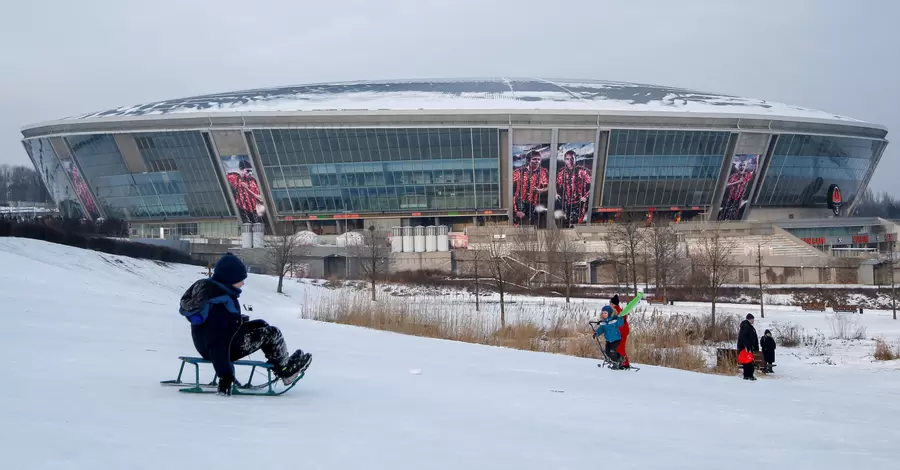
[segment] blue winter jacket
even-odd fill
[[[606,341],[611,342],[621,340],[621,335],[619,328],[624,325],[624,319],[618,316],[612,317],[613,316],[607,318],[607,320],[599,320],[596,332],[597,336],[605,335]]]
[[[249,318],[241,314],[241,309],[238,299],[242,291],[232,286],[228,286],[211,279],[201,279],[192,285],[182,296],[179,311],[191,324],[192,339],[197,351],[203,358],[211,361],[218,377],[234,377],[234,368],[230,356],[231,342],[243,322]]]

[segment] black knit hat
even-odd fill
[[[240,259],[231,253],[226,253],[216,263],[213,274],[212,279],[226,285],[232,285],[247,279],[247,271],[246,267]]]
[[[747,320],[750,320],[755,318],[752,313],[748,313],[746,317]]]
[[[618,295],[616,294],[610,299],[610,303],[614,305],[618,305],[620,304],[620,300]]]

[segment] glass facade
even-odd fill
[[[25,146],[28,154],[50,195],[57,204],[62,216],[74,218],[83,218],[87,216],[67,174],[67,171],[59,160],[48,138],[25,140]]]
[[[654,130],[613,130],[610,134],[610,141],[602,199],[602,207],[640,207],[710,205],[728,145],[730,133],[724,132],[658,131]]]
[[[849,205],[854,200],[857,191],[880,145],[880,141],[867,139],[826,136],[798,135],[787,134],[779,136],[756,202],[757,206],[826,206],[826,194],[831,184],[836,184],[840,187],[845,205]]]
[[[202,134],[198,132],[173,132],[169,133],[150,133],[134,134],[135,142],[149,170],[140,191],[150,197],[144,197],[145,203],[152,202],[155,195],[158,200],[158,209],[166,213],[167,217],[220,217],[232,215],[232,211],[223,193],[210,153]]]
[[[362,212],[396,212],[437,210],[494,209],[500,207],[499,182],[499,131],[495,129],[447,128],[445,129],[335,129],[253,130],[253,137],[278,213],[283,214]]]
[[[135,142],[140,153],[142,171],[130,171],[113,135],[100,135],[70,136],[67,140],[83,172],[108,216],[126,219],[152,219],[196,217],[218,217],[231,215],[231,211],[219,185],[209,152],[201,132],[174,132],[139,134],[135,135]]]

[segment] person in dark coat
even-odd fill
[[[776,343],[769,329],[765,330],[760,342],[764,358],[765,364],[763,371],[765,373],[774,373],[772,367],[775,361],[775,355]]]
[[[179,312],[191,323],[191,333],[194,346],[201,357],[212,362],[218,378],[218,394],[231,395],[232,387],[236,382],[233,362],[261,349],[272,367],[272,372],[288,386],[310,366],[311,355],[299,349],[290,355],[280,330],[261,319],[252,320],[247,316],[241,314],[241,307],[238,301],[244,281],[247,277],[247,269],[238,257],[228,252],[218,260],[211,277],[199,279],[181,296]]]
[[[748,314],[745,320],[741,322],[738,336],[737,347],[738,351],[746,350],[752,353],[760,351],[758,335],[753,325],[755,318],[752,314]],[[746,380],[757,380],[754,376],[754,361],[743,365],[743,378]]]

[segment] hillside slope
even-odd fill
[[[308,284],[287,283],[288,297],[274,294],[275,279],[251,274],[241,301],[284,331],[289,347],[309,349],[315,358],[306,378],[284,396],[272,398],[185,395],[157,383],[178,373],[177,355],[194,354],[187,323],[177,314],[177,298],[201,273],[198,267],[168,266],[29,240],[0,238],[0,307],[3,311],[0,374],[5,380],[0,393],[0,454],[4,468],[55,469],[122,468],[461,469],[702,468],[896,468],[895,426],[900,418],[900,375],[894,371],[843,371],[803,380],[768,379],[750,383],[738,379],[650,367],[637,372],[617,372],[595,367],[597,361],[412,337],[297,319],[300,304],[306,301]]]

